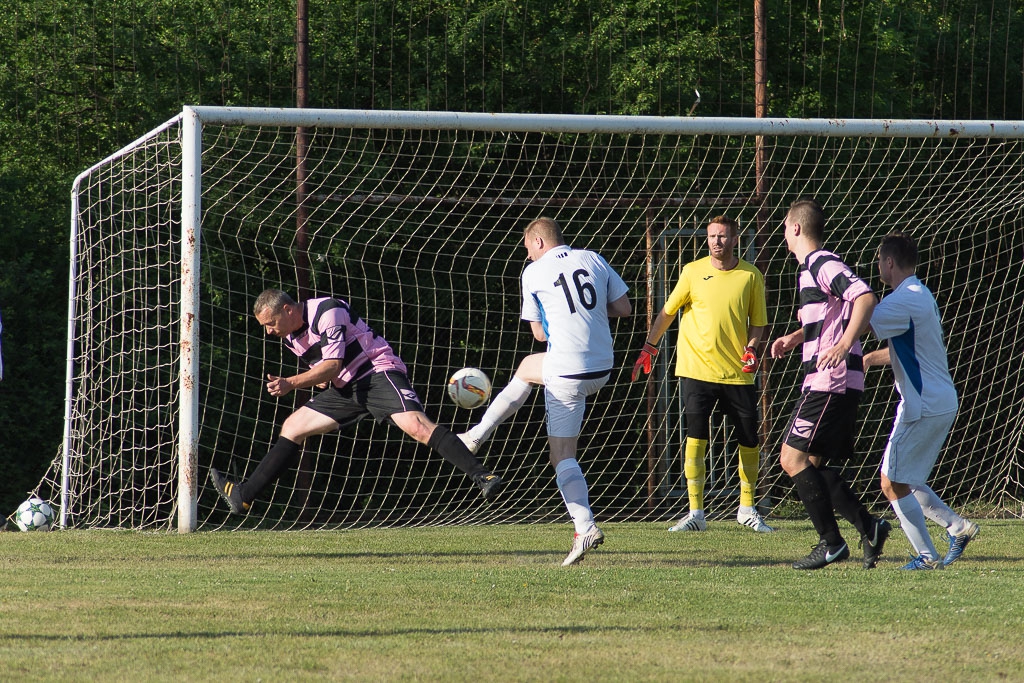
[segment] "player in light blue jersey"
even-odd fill
[[[949,372],[938,306],[931,291],[915,276],[919,250],[913,240],[900,232],[884,237],[878,251],[878,267],[881,280],[893,290],[876,305],[871,317],[871,329],[879,339],[888,340],[888,346],[864,356],[864,368],[891,363],[900,397],[893,428],[884,453],[881,468],[881,488],[901,521],[901,525],[916,554],[915,558],[902,568],[910,570],[940,569],[958,559],[968,544],[978,533],[978,526],[957,514],[927,485],[934,464],[955,420],[958,404],[957,393]],[[926,527],[926,517],[946,528],[950,547],[944,559],[940,557]]]
[[[606,384],[614,366],[610,318],[629,316],[631,311],[627,284],[598,253],[566,246],[559,224],[548,218],[538,218],[525,227],[524,243],[530,262],[522,274],[522,319],[529,322],[535,339],[547,343],[547,351],[524,357],[510,383],[494,399],[479,424],[460,436],[474,455],[498,426],[524,405],[534,385],[544,385],[550,460],[555,469],[556,482],[575,527],[572,548],[562,564],[567,567],[582,560],[587,551],[603,542],[604,534],[597,526],[589,502],[588,484],[575,457],[587,399]]]

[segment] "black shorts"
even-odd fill
[[[309,400],[305,406],[336,421],[343,427],[354,423],[369,416],[373,417],[378,423],[383,423],[393,414],[411,411],[423,411],[423,406],[405,374],[397,371],[386,371],[379,373],[374,373],[338,389],[332,385]]]
[[[709,420],[717,405],[730,419],[740,445],[746,447],[757,447],[759,443],[757,399],[756,391],[753,385],[736,385],[710,382],[685,377],[681,378],[686,422],[686,432],[688,437],[706,440],[710,439]]]
[[[849,459],[854,453],[857,411],[862,391],[848,391],[844,394],[810,391],[802,394],[794,406],[791,418],[786,430],[785,443],[796,450],[826,458]]]

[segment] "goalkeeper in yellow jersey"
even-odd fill
[[[757,400],[754,379],[758,364],[758,347],[767,322],[764,280],[759,269],[735,255],[739,237],[737,221],[720,214],[712,218],[707,227],[708,256],[686,264],[674,289],[654,322],[632,373],[633,382],[643,373],[650,373],[659,342],[679,312],[680,322],[676,375],[680,377],[686,421],[684,464],[690,511],[668,531],[703,531],[707,528],[704,505],[706,469],[705,458],[710,436],[709,420],[716,406],[728,416],[737,436],[739,456],[740,500],[737,522],[758,532],[772,532],[755,508],[755,493],[759,467],[759,440]]]

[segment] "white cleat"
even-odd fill
[[[465,444],[468,449],[473,455],[477,454],[482,444],[481,442],[471,437],[468,432],[466,433],[462,433],[457,435],[460,440]]]
[[[773,533],[775,529],[766,524],[764,520],[758,512],[755,511],[751,513],[745,513],[739,512],[737,516],[737,522],[741,525],[748,527],[759,533]]]
[[[583,560],[585,555],[589,550],[598,546],[604,542],[605,536],[601,530],[595,526],[589,531],[584,534],[575,533],[572,546],[569,553],[562,563],[563,568],[577,563]]]
[[[694,512],[690,512],[676,524],[667,530],[671,532],[687,531],[691,532],[698,531],[705,531],[707,527],[706,519],[702,516],[697,516]]]

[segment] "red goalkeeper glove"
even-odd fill
[[[747,346],[744,353],[741,357],[742,371],[746,373],[751,373],[756,372],[758,365],[758,359],[754,347]]]
[[[631,381],[636,381],[642,369],[645,374],[650,374],[652,367],[652,362],[658,353],[658,349],[649,343],[645,343],[639,357],[634,366],[631,377]]]

